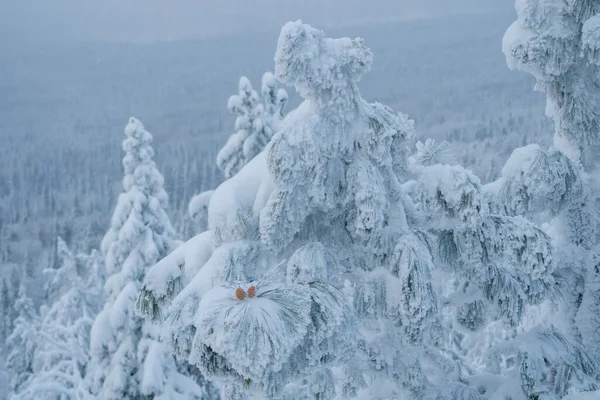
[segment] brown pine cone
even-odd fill
[[[256,288],[255,286],[251,286],[247,291],[249,297],[251,298],[255,297],[256,293]]]
[[[246,295],[245,291],[241,288],[238,287],[235,292],[236,296],[238,299],[239,300],[244,300],[246,296]]]

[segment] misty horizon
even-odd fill
[[[167,3],[137,0],[125,2],[110,0],[94,3],[86,3],[70,0],[23,0],[7,4],[0,17],[0,42],[34,43],[96,41],[139,42],[170,41],[205,38],[215,36],[278,29],[287,21],[300,19],[315,26],[327,29],[376,23],[420,20],[466,13],[500,12],[513,10],[512,3],[487,0],[425,0],[417,3],[404,0],[371,0],[365,8],[365,0],[336,0],[325,2],[318,0],[309,0],[301,2],[268,0],[254,0],[251,7],[239,0],[206,0],[199,2],[188,0],[177,0]]]

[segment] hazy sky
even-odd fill
[[[352,25],[380,21],[425,18],[458,13],[509,9],[513,0],[92,0],[0,0],[0,38],[11,42],[24,40],[38,42],[60,40],[103,40],[136,41],[171,40],[264,29],[273,29],[292,19],[302,19],[306,22],[321,27]]]

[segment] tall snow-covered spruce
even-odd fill
[[[134,312],[135,300],[147,270],[178,245],[173,228],[165,211],[168,201],[168,197],[163,187],[163,179],[152,160],[154,152],[151,146],[152,136],[137,119],[131,118],[125,129],[126,138],[123,142],[123,149],[126,153],[123,161],[125,176],[123,182],[124,192],[120,195],[112,219],[110,228],[101,244],[108,276],[105,286],[106,304],[94,321],[91,332],[91,361],[88,373],[88,380],[91,394],[97,398],[106,400],[151,398],[178,399],[200,399],[203,395],[202,389],[193,379],[181,374],[172,356],[164,352],[162,343],[159,339],[157,326],[136,316]]]
[[[297,21],[283,26],[275,55],[275,74],[282,83],[294,86],[306,101],[284,119],[267,147],[236,174],[216,189],[209,207],[209,231],[196,236],[155,265],[147,274],[137,304],[138,312],[156,323],[163,321],[167,350],[197,366],[206,377],[219,383],[223,399],[386,399],[397,398],[476,399],[491,395],[494,388],[473,383],[444,346],[445,328],[440,311],[453,308],[465,325],[484,324],[493,319],[517,325],[527,305],[550,297],[554,283],[552,275],[556,262],[549,238],[525,219],[491,214],[479,180],[461,167],[437,163],[450,161],[445,146],[427,142],[412,171],[408,159],[414,124],[406,116],[378,103],[369,103],[361,98],[357,84],[371,66],[372,54],[360,38],[327,39],[321,31]],[[448,277],[455,279],[457,287],[447,300],[443,291]]]

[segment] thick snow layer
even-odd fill
[[[587,20],[583,26],[582,35],[582,42],[584,51],[587,52],[588,57],[590,61],[595,64],[600,66],[600,15],[597,15]]]
[[[244,212],[253,219],[257,219],[260,211],[264,207],[266,200],[273,189],[273,182],[266,165],[266,155],[264,151],[256,157],[249,163],[236,175],[222,184],[214,191],[209,204],[209,229],[218,230],[224,234],[231,232],[237,232],[244,229],[240,224],[239,211]],[[225,236],[221,240],[230,239]]]
[[[505,164],[501,171],[502,177],[507,178],[511,178],[522,173],[523,170],[528,170],[531,165],[541,150],[539,145],[535,144],[531,144],[527,146],[515,149]]]

